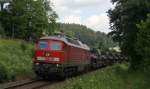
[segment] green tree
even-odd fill
[[[0,22],[0,37],[1,39],[4,35],[5,37],[5,33],[3,28]]]
[[[8,8],[5,8],[5,10],[1,11],[0,15],[0,19],[3,25],[7,36],[14,38],[19,38],[27,40],[34,40],[44,35],[48,35],[52,33],[51,24],[55,23],[55,18],[56,20],[57,16],[56,12],[53,11],[48,0],[11,0],[13,1],[9,3]]]
[[[142,56],[142,60],[141,61],[144,69],[145,67],[147,70],[147,67],[150,71],[150,15],[149,13],[148,18],[146,21],[141,21],[141,23],[136,26],[140,29],[139,30],[137,35],[137,39],[136,46],[135,44],[136,50],[138,55]]]
[[[110,18],[110,23],[112,31],[111,33],[110,33],[115,41],[119,42],[119,44],[123,53],[129,56],[131,60],[131,68],[136,69],[136,68],[139,64],[141,59],[141,56],[136,53],[136,49],[135,46],[138,30],[137,26],[136,25],[138,22],[139,24],[141,20],[145,20],[147,17],[147,13],[150,13],[150,1],[148,0],[112,0],[112,3],[115,3],[115,8],[108,11],[108,15]]]
[[[91,29],[86,27],[87,26],[76,24],[68,24],[60,23],[59,26],[59,31],[64,31],[66,35],[70,36],[68,37],[76,38],[80,40],[84,43],[88,45],[89,46],[91,47],[89,48],[100,48],[102,50],[108,50],[108,48],[116,46],[117,44],[113,42],[111,38],[107,36],[107,34],[100,32],[101,31],[96,32]]]

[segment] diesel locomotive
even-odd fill
[[[81,71],[83,71],[90,66],[91,56],[90,52],[90,48],[87,45],[76,39],[72,39],[64,36],[58,35],[60,36],[52,36],[44,37],[40,38],[36,44],[35,57],[35,58],[33,61],[33,69],[38,77],[42,77],[43,78],[47,76],[53,75],[61,77],[65,77]]]

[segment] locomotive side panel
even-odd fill
[[[80,48],[69,46],[68,45],[67,55],[68,53],[68,57],[67,61],[68,59],[67,63],[68,61],[68,66],[73,67],[74,67],[78,68],[78,71],[83,71],[85,68],[86,67],[90,64],[90,52],[87,50],[82,49]]]
[[[70,46],[67,48],[70,50],[67,51],[68,55],[68,63],[74,65],[82,65],[90,63],[89,62],[89,52],[88,51],[83,49]]]

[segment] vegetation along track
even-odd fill
[[[48,81],[34,80],[26,79],[28,80],[23,80],[15,82],[5,84],[1,85],[0,84],[0,89],[38,89],[46,87],[44,86],[49,86],[57,82],[55,81]]]

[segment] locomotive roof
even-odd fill
[[[84,49],[86,50],[90,50],[90,49],[87,45],[82,43],[81,41],[69,38],[68,38],[64,36],[49,36],[40,38],[41,40],[44,39],[49,39],[62,41],[71,46]]]

